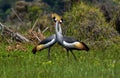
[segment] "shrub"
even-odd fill
[[[85,41],[92,42],[89,44],[94,44],[94,42],[98,42],[100,41],[104,43],[104,41],[109,39],[109,40],[113,38],[114,38],[119,35],[113,27],[107,22],[106,21],[103,14],[100,10],[100,8],[93,6],[95,5],[90,5],[83,3],[85,2],[80,2],[82,3],[79,3],[73,6],[72,10],[70,12],[66,12],[64,16],[65,21],[65,25],[63,29],[65,34],[73,36],[74,35],[77,39],[81,40],[81,39]],[[103,43],[102,45],[104,45]]]
[[[34,5],[28,8],[29,15],[29,19],[32,20],[36,20],[41,13],[42,11],[40,7],[36,5]]]

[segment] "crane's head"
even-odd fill
[[[32,50],[33,55],[34,54],[38,51],[42,50],[44,47],[43,45],[39,45],[35,46]]]
[[[80,42],[83,44],[84,48],[84,50],[89,51],[89,47],[83,42]]]
[[[89,49],[87,45],[85,43],[81,42],[76,42],[75,46],[79,49],[82,50],[90,51],[89,50]]]
[[[52,16],[53,19],[56,24],[56,21],[58,21],[61,25],[63,21],[62,17],[55,13],[53,13]]]

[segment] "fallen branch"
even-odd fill
[[[29,40],[25,37],[18,33],[15,33],[15,38],[14,36],[15,39],[20,41],[23,42],[29,42]]]
[[[17,40],[15,40],[20,42],[29,42],[29,39],[26,38],[27,38],[18,33],[19,33],[14,31],[10,29],[1,23],[0,23],[1,29],[2,31],[1,34],[4,38],[11,37],[11,39]],[[9,39],[10,39],[10,38]]]

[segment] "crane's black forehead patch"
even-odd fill
[[[55,19],[55,16],[52,18]]]

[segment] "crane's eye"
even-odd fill
[[[54,16],[53,18],[54,22],[56,22],[56,18]]]
[[[61,19],[60,22],[61,24],[63,21],[63,19]]]
[[[60,23],[62,23],[62,20],[60,20]]]
[[[54,21],[56,22],[57,20],[55,17]]]

